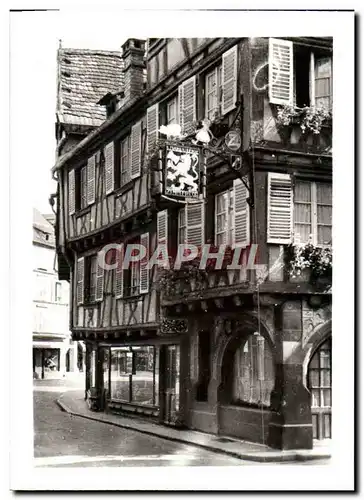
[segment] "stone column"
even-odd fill
[[[312,449],[312,435],[311,396],[304,383],[302,361],[300,356],[302,337],[302,319],[301,300],[285,302],[282,306],[275,307],[275,341],[277,352],[277,359],[275,381],[275,386],[271,398],[272,408],[275,412],[269,425],[268,446],[280,449]]]

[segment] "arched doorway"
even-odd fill
[[[332,361],[331,338],[322,343],[315,351],[312,356],[308,366],[307,381],[307,386],[311,393],[311,406],[313,430],[313,438],[319,440],[331,438],[331,426],[332,372]]]

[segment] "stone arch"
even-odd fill
[[[214,381],[218,388],[222,382],[222,370],[225,356],[228,350],[232,345],[236,344],[245,337],[247,337],[255,332],[260,331],[261,335],[268,341],[273,353],[273,356],[276,362],[277,357],[273,334],[263,319],[259,321],[256,314],[252,313],[244,313],[239,316],[238,324],[234,324],[232,331],[229,333],[223,330],[218,333],[215,346],[215,353],[213,362],[212,373]]]

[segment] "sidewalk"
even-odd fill
[[[61,409],[73,415],[88,419],[155,436],[169,440],[197,446],[216,452],[226,454],[241,459],[259,462],[285,462],[327,459],[331,457],[330,449],[326,446],[318,446],[311,450],[275,450],[264,445],[243,441],[228,437],[228,438],[191,430],[180,430],[150,422],[136,417],[132,418],[99,412],[93,412],[89,410],[84,399],[84,391],[75,391],[66,392],[60,396],[57,402]]]

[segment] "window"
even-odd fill
[[[302,108],[306,106],[312,106],[323,107],[326,109],[331,109],[332,92],[331,91],[331,58],[327,57],[321,57],[309,51],[305,48],[294,46],[294,103],[297,107]]]
[[[324,246],[331,245],[332,239],[332,188],[331,184],[302,181],[296,181],[294,188],[294,230],[295,238],[297,243],[308,243],[311,237],[312,244]]]
[[[184,208],[183,208],[179,210],[178,215],[178,243],[183,245],[186,241],[186,212]]]
[[[120,158],[120,187],[127,183],[130,178],[130,137],[128,137],[121,141],[120,152],[121,157]]]
[[[177,96],[176,96],[170,100],[166,103],[166,107],[167,125],[172,124],[177,124],[178,122],[178,111]]]
[[[311,406],[313,430],[313,439],[320,439],[331,438],[331,393],[332,387],[331,356],[331,338],[319,347],[312,357],[308,367],[308,387],[311,393]]]
[[[152,346],[134,346],[132,347],[125,347],[111,348],[111,399],[129,403],[134,403],[145,406],[158,406],[159,378],[159,349]]]
[[[257,404],[266,406],[270,406],[270,399],[271,393],[274,387],[274,364],[273,355],[267,340],[260,336],[253,334],[246,339],[235,352],[233,364],[233,379],[232,396],[233,402],[237,403],[242,402],[250,404]]]
[[[317,106],[331,109],[332,105],[332,60],[331,53],[324,49],[319,49],[311,50],[305,46],[286,40],[269,38],[269,88],[270,102],[283,105],[293,105],[301,108],[307,106]]]
[[[62,300],[62,284],[60,282],[56,282],[55,285],[55,301],[57,302],[61,302]]]
[[[124,275],[123,279],[124,283],[124,293],[123,291],[124,296],[130,296],[139,295],[140,291],[140,262],[139,261],[135,262],[130,262],[127,269],[124,270]],[[140,239],[133,241],[129,242],[129,244],[140,244]]]
[[[233,189],[228,190],[215,196],[215,244],[219,245],[223,244],[232,245],[234,241],[234,201]]]
[[[327,109],[331,109],[332,105],[332,59],[328,57],[315,58],[315,66],[314,89],[315,105],[318,107],[323,107]]]
[[[222,65],[216,68],[210,72],[206,74],[205,81],[205,117],[211,120],[214,118],[216,112],[220,111],[221,100],[222,96]]]
[[[84,258],[85,264],[78,262],[78,289],[77,293],[78,299],[78,304],[83,303],[84,298],[87,303],[93,303],[100,300],[103,300],[104,280],[104,268],[98,265],[98,253]]]

